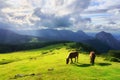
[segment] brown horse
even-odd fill
[[[90,54],[90,62],[93,66],[94,64],[95,58],[96,56],[94,51],[91,51]]]
[[[76,58],[78,63],[78,59],[79,53],[77,52],[71,52],[66,60],[66,64],[70,63],[69,62],[69,59],[71,59],[71,63],[73,63],[72,57],[73,58],[75,58],[75,62],[76,62]]]

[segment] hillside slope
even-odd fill
[[[30,43],[34,41],[38,42],[37,41],[39,42],[44,41],[48,41],[46,39],[39,37],[32,36],[26,35],[21,35],[13,31],[5,29],[0,29],[0,44],[15,44],[13,45],[17,44]]]
[[[33,50],[17,52],[14,52],[10,54],[0,54],[0,80],[38,80],[119,80],[120,78],[120,63],[116,63],[105,61],[104,62],[104,58],[97,56],[95,65],[93,66],[92,67],[89,63],[89,55],[85,54],[82,54],[85,52],[81,52],[79,55],[79,63],[71,64],[65,64],[65,60],[72,49],[69,49],[68,51],[67,47],[70,44],[64,45],[66,44],[56,44],[58,45],[49,46],[44,48]]]
[[[118,49],[120,49],[120,45],[118,44],[120,44],[118,40],[114,38],[115,37],[111,34],[103,31],[101,32],[96,34],[96,38],[101,41],[108,44],[112,49],[120,50]]]

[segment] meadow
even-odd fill
[[[69,49],[66,48],[68,47],[63,44],[55,44],[57,45],[53,45],[38,49],[28,50],[24,51],[12,52],[13,53],[0,54],[0,80],[120,80],[120,63],[107,61],[104,60],[104,57],[98,56],[96,57],[95,64],[94,66],[90,65],[89,54],[85,54],[85,52],[80,52],[79,56],[79,60],[78,63],[70,64],[66,64],[66,62],[65,62],[68,55],[72,50],[72,49],[67,50]]]

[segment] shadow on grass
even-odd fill
[[[78,63],[74,63],[75,66],[82,67],[88,67],[92,65],[89,64],[84,64]]]
[[[98,65],[103,66],[108,66],[113,64],[110,63],[95,63]]]
[[[95,66],[90,64],[77,63],[72,63],[72,65],[80,67],[86,67]],[[113,64],[109,63],[95,63],[95,65],[104,66],[109,66]]]
[[[9,60],[2,60],[4,61],[0,61],[0,65],[3,65],[8,64],[13,62],[15,61]]]

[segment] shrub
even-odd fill
[[[57,48],[55,49],[57,50],[62,49],[59,47]]]
[[[53,52],[52,48],[50,51],[49,49],[49,52]]]
[[[42,54],[47,54],[49,52],[42,52]]]
[[[108,56],[118,58],[120,59],[120,50],[111,50],[108,52]]]
[[[115,62],[120,62],[120,50],[109,50],[106,58],[104,59],[107,60]]]
[[[113,57],[112,58],[111,56],[110,61],[116,62],[120,62],[120,59]]]

